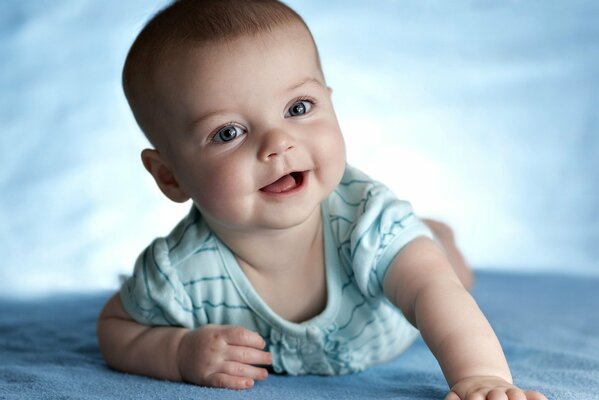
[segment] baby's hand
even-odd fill
[[[467,378],[457,382],[451,389],[451,392],[446,396],[445,400],[485,400],[548,400],[545,396],[538,392],[534,391],[524,391],[513,385],[501,378],[493,376],[476,376]]]
[[[253,365],[269,365],[273,362],[271,354],[262,350],[267,345],[260,335],[243,327],[226,325],[208,325],[189,331],[181,340],[178,350],[178,363],[181,376],[184,380],[198,385],[236,389],[242,389],[251,388],[254,384],[254,380],[263,380],[267,378],[268,374],[267,370]]]

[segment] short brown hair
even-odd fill
[[[137,122],[148,139],[153,142],[149,132],[149,127],[141,110],[143,101],[150,100],[144,97],[153,96],[152,92],[142,92],[150,86],[152,72],[157,64],[170,50],[188,46],[199,46],[203,44],[223,40],[231,40],[244,36],[251,36],[270,31],[279,26],[291,23],[301,23],[311,36],[310,31],[300,15],[279,0],[176,0],[160,11],[149,21],[138,35],[130,49],[125,62],[122,79],[124,92]],[[315,44],[317,61],[320,67],[320,62]]]

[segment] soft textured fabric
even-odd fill
[[[414,341],[418,333],[384,296],[382,289],[383,278],[392,260],[407,243],[419,236],[431,236],[430,231],[414,214],[409,203],[397,199],[388,188],[348,165],[340,184],[321,206],[323,224],[327,286],[327,306],[320,314],[302,323],[292,323],[278,316],[260,297],[243,272],[231,251],[210,230],[195,207],[166,238],[157,238],[139,257],[132,277],[122,286],[121,297],[124,307],[135,320],[148,325],[174,325],[193,328],[209,324],[240,325],[257,332],[266,340],[268,350],[273,354],[273,370],[295,375],[307,373],[333,375],[359,371],[395,357]]]
[[[394,361],[354,374],[339,376],[289,376],[273,375],[247,392],[198,387],[190,384],[162,381],[113,371],[106,366],[97,347],[95,332],[95,322],[102,306],[112,293],[63,296],[29,301],[0,299],[0,399],[231,399],[258,400],[293,399],[343,399],[347,400],[370,399],[417,400],[428,399],[443,399],[447,387],[436,361],[420,338]],[[494,327],[503,346],[516,383],[528,388],[543,389],[550,400],[590,400],[599,398],[599,278],[541,275],[516,275],[478,272],[474,296]]]

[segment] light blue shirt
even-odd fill
[[[149,325],[168,325],[195,328],[208,324],[240,325],[259,333],[267,341],[267,350],[273,354],[273,370],[293,374],[342,374],[359,371],[371,365],[389,360],[402,352],[418,336],[418,332],[383,295],[383,279],[392,260],[405,245],[419,236],[433,237],[427,227],[415,216],[409,203],[397,199],[389,189],[348,165],[340,184],[321,206],[323,225],[327,290],[327,305],[319,315],[300,323],[290,322],[277,315],[259,296],[242,270],[229,248],[212,233],[195,206],[167,237],[156,239],[138,258],[133,275],[122,287],[120,294],[125,309],[138,322]]]

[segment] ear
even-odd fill
[[[151,149],[144,149],[141,154],[141,158],[144,166],[148,172],[152,175],[156,183],[165,196],[175,202],[182,203],[188,200],[189,196],[183,191],[169,167],[165,163],[157,150]]]

